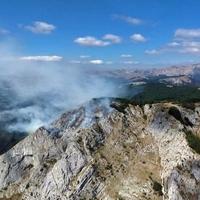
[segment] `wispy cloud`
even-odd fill
[[[6,35],[10,33],[10,31],[6,29],[2,28],[0,28],[0,35]]]
[[[146,38],[141,34],[137,33],[130,36],[130,37],[132,41],[137,42],[146,42],[147,41]]]
[[[81,64],[81,61],[79,60],[70,60],[69,63],[74,64]]]
[[[116,43],[116,44],[121,42],[122,40],[122,38],[120,36],[112,34],[107,34],[103,36],[104,41],[105,40],[108,40],[112,42],[112,43]]]
[[[74,42],[80,45],[85,46],[93,46],[102,47],[107,46],[111,44],[110,42],[101,40],[91,36],[87,36],[85,37],[79,37],[74,40]]]
[[[56,28],[56,26],[52,24],[50,24],[46,22],[39,21],[35,21],[35,23],[34,21],[32,25],[30,25],[24,26],[25,29],[37,34],[49,34],[53,32]]]
[[[61,56],[57,56],[56,55],[52,56],[27,56],[21,57],[18,59],[25,61],[36,61],[51,62],[57,62],[62,60],[63,58]]]
[[[182,29],[180,28],[176,30],[174,34],[174,41],[169,44],[174,44],[170,46],[172,48],[169,50],[174,51],[180,53],[184,53],[198,55],[200,54],[200,28],[198,29]]]
[[[134,57],[130,54],[121,54],[120,57],[123,58],[129,58]]]
[[[139,61],[138,61],[126,60],[128,61],[123,61],[122,64],[129,65],[134,65],[139,64]]]
[[[128,16],[122,15],[118,15],[117,14],[113,15],[114,20],[115,19],[118,19],[123,21],[132,25],[140,25],[144,23],[143,20],[140,19],[135,17]]]
[[[113,61],[109,60],[105,61],[101,59],[95,59],[91,60],[85,59],[81,59],[79,60],[70,60],[69,63],[74,64],[89,65],[87,64],[98,65],[104,65],[102,64],[107,65],[112,65],[113,63]]]
[[[180,29],[182,28],[176,30],[174,35],[175,35],[176,38],[182,38],[189,39],[200,38],[200,29]]]
[[[173,41],[169,43],[166,45],[170,47],[175,47],[180,46],[180,43],[175,41]]]
[[[97,38],[92,36],[79,37],[74,40],[74,42],[82,46],[86,46],[103,47],[108,46],[112,44],[116,44],[121,42],[121,40],[122,40],[120,36],[112,34],[107,34],[105,35],[100,39]]]
[[[200,55],[200,29],[184,29],[180,28],[176,30],[175,30],[173,39],[172,40],[172,41],[166,44],[162,47],[158,49],[148,50],[145,51],[146,54],[153,55],[163,53],[172,52],[181,54],[185,54]]]
[[[83,59],[90,58],[92,56],[88,55],[80,55],[80,58]]]
[[[155,55],[159,54],[159,51],[155,49],[150,49],[152,50],[145,50],[145,54],[151,55]]]
[[[95,64],[100,65],[98,64],[103,64],[105,62],[102,60],[99,59],[95,60],[90,60],[89,63],[91,64]]]
[[[198,54],[199,56],[200,52],[200,46],[198,47],[193,47],[190,46],[186,47],[182,49],[181,48],[179,52],[182,53],[196,54]]]

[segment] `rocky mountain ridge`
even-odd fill
[[[0,156],[0,200],[64,200],[85,199],[120,200],[167,199],[171,200],[200,199],[200,159],[198,146],[193,139],[198,137],[200,133],[200,105],[196,104],[192,109],[186,108],[176,104],[170,103],[160,103],[151,105],[139,106],[128,105],[121,110],[119,102],[109,102],[96,99],[81,107],[63,114],[59,119],[46,128],[42,127],[33,134],[27,137],[16,145],[6,153]],[[110,108],[110,104],[115,105]]]
[[[167,82],[171,84],[178,85],[196,83],[200,84],[199,83],[199,79],[200,63],[195,64],[175,65],[171,66],[163,67],[148,69],[124,69],[114,70],[101,72],[97,72],[95,73],[99,73],[104,77],[115,78],[130,81],[136,82],[143,81],[147,81],[147,82],[153,78],[155,80],[156,78],[158,82],[160,78],[161,83],[162,81]]]

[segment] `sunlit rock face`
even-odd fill
[[[57,120],[51,124],[51,127],[54,128],[62,129],[75,128],[73,129],[80,128],[87,128],[89,127],[97,121],[100,119],[107,117],[112,111],[114,109],[110,107],[110,104],[112,100],[108,98],[99,98],[97,99],[93,99],[87,103],[84,104],[76,109],[70,111],[65,113]]]
[[[120,103],[112,99],[108,100],[104,99],[94,99],[94,100],[74,110],[65,113],[57,120],[49,126],[45,128],[40,128],[33,134],[27,137],[16,145],[6,153],[0,156],[0,200],[54,200],[95,199],[114,200],[119,199],[134,200],[153,199],[157,200],[166,199],[174,200],[179,199],[200,199],[200,189],[200,151],[198,146],[199,142],[198,138],[200,127],[200,106],[197,104],[190,108],[185,108],[175,104],[165,103],[141,106],[128,105],[121,107]]]

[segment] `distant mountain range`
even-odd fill
[[[99,73],[103,76],[110,78],[116,78],[129,81],[133,81],[133,82],[158,80],[171,83],[172,84],[180,85],[183,84],[190,84],[194,83],[195,84],[199,84],[200,82],[200,77],[199,79],[200,71],[200,64],[192,64],[190,65],[181,65],[158,68],[144,70],[142,69],[127,69],[111,70],[100,72]]]

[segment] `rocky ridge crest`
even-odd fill
[[[111,108],[108,101],[100,100],[96,99],[72,111],[66,112],[56,121],[46,128],[42,127],[33,134],[27,137],[16,145],[6,153],[0,156],[0,200],[76,200],[83,199],[120,200],[167,199],[171,200],[200,199],[200,158],[198,150],[198,145],[193,144],[193,138],[198,137],[200,133],[200,105],[196,104],[191,108],[185,108],[179,105],[171,103],[162,103],[150,105],[146,105],[142,107],[138,106],[128,105],[124,110]],[[113,102],[115,108],[120,107],[120,104]]]

